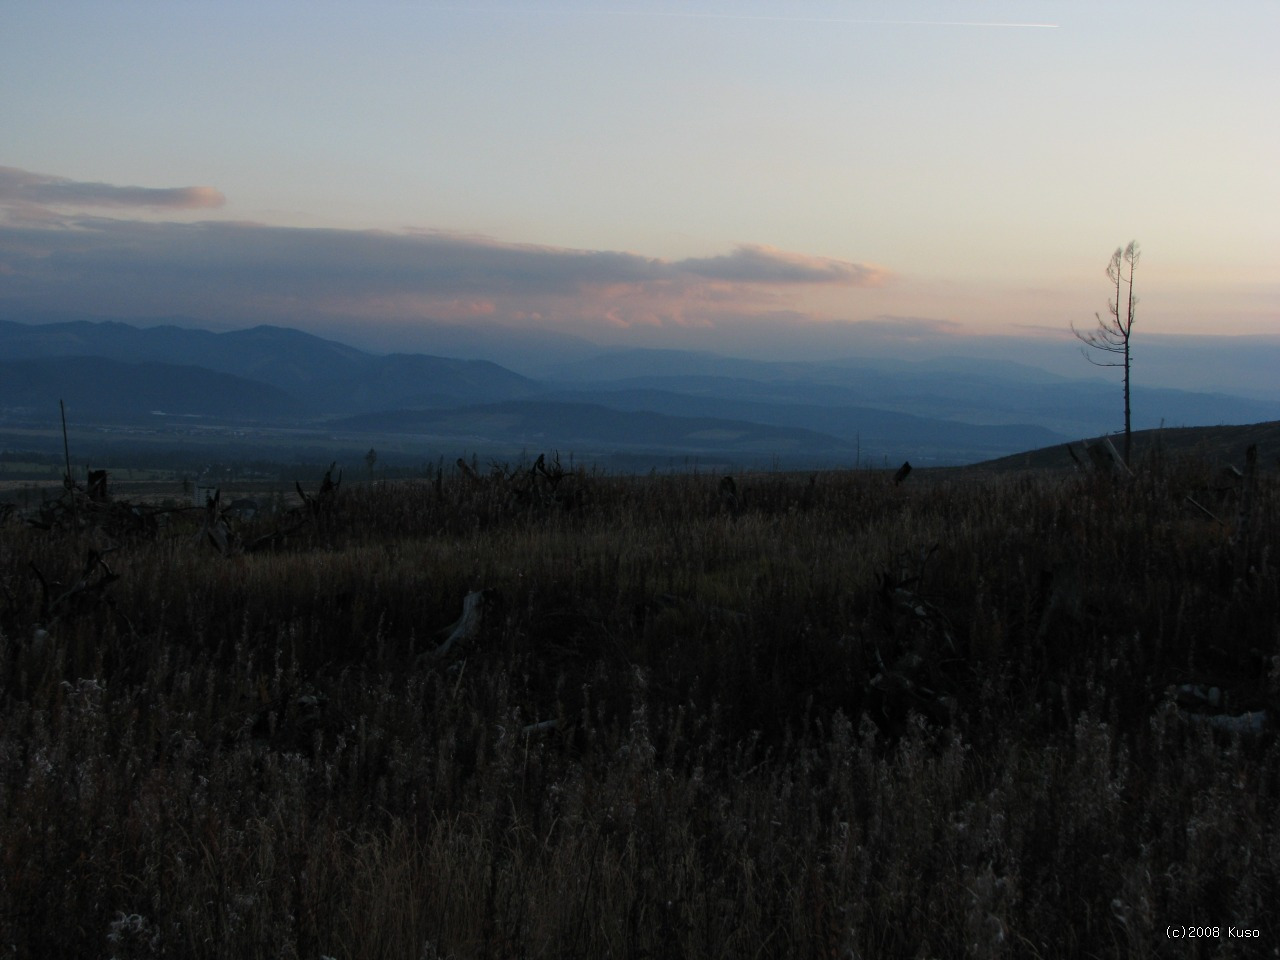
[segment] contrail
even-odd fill
[[[1016,22],[876,19],[831,17],[814,17],[775,15],[764,15],[662,11],[597,11],[602,15],[660,18],[715,19],[750,21],[868,25],[976,27],[1000,28],[1058,29],[1060,25],[1056,23],[1036,22]]]
[[[499,7],[455,7],[438,8],[460,12],[504,12],[528,14],[571,16],[609,16],[638,18],[695,19],[797,23],[902,26],[957,27],[1013,29],[1059,29],[1059,23],[1037,22],[975,21],[953,20],[917,20],[795,16],[673,11],[613,10],[576,10]]]

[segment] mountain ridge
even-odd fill
[[[70,321],[39,325],[0,320],[0,355],[7,384],[0,407],[52,409],[55,394],[98,405],[94,416],[147,419],[155,409],[209,417],[288,421],[322,434],[326,428],[396,437],[402,446],[425,449],[428,434],[451,445],[472,435],[465,428],[505,404],[506,432],[495,428],[483,437],[494,451],[518,449],[537,436],[562,447],[578,438],[598,450],[670,443],[683,454],[701,445],[711,453],[758,458],[768,443],[821,460],[911,457],[921,463],[973,463],[1113,430],[1119,412],[1118,385],[1102,380],[1070,380],[1014,361],[948,357],[925,361],[887,361],[850,357],[819,361],[761,361],[699,351],[601,349],[592,360],[567,360],[557,368],[563,377],[530,378],[486,359],[461,359],[417,353],[376,354],[290,327],[266,325],[223,333],[168,325],[144,328],[118,321]],[[1280,419],[1280,404],[1240,397],[1135,386],[1135,427],[1153,426],[1156,415],[1176,426]],[[544,429],[529,426],[536,409]]]

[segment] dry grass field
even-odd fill
[[[77,489],[27,518],[11,510],[0,528],[0,950],[11,956],[361,958],[1120,957],[1267,956],[1280,944],[1280,752],[1274,735],[1280,673],[1280,486],[1273,468],[1227,480],[1204,460],[1151,454],[1130,477],[1093,472],[977,478],[851,472],[808,475],[618,477],[544,466],[325,488],[307,477],[292,512],[248,517],[222,509],[167,511]],[[1185,944],[1169,934],[1208,926],[1210,939]]]

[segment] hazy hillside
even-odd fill
[[[553,340],[534,340],[542,379],[531,379],[489,360],[406,354],[377,355],[294,329],[270,326],[220,333],[171,325],[143,328],[126,323],[78,321],[36,325],[0,321],[0,353],[6,366],[0,404],[12,410],[54,412],[58,398],[67,400],[81,421],[134,423],[158,410],[244,422],[289,419],[282,428],[307,431],[307,443],[324,445],[330,427],[355,446],[388,435],[405,456],[455,456],[459,446],[503,458],[538,443],[589,456],[641,451],[656,458],[705,454],[753,466],[773,461],[792,466],[899,461],[940,465],[983,461],[1114,430],[1120,426],[1120,386],[1110,379],[1068,379],[1010,360],[944,357],[922,362],[846,357],[821,362],[765,361],[678,350],[599,350],[585,357],[583,344],[574,340],[556,361]],[[1134,389],[1134,427],[1177,427],[1280,420],[1280,402],[1148,387],[1139,382]]]
[[[829,461],[853,459],[854,447],[833,436],[804,428],[769,426],[744,420],[691,416],[676,416],[646,411],[621,411],[594,404],[558,402],[537,399],[443,410],[378,413],[333,422],[335,427],[425,434],[484,442],[503,440],[537,447],[579,452],[607,450],[638,451],[677,455],[708,451],[749,456],[756,460],[776,454],[790,459],[800,455]]]
[[[221,333],[167,326],[142,329],[121,323],[76,322],[34,326],[0,321],[0,353],[13,360],[91,355],[116,360],[198,366],[271,385],[285,391],[313,415],[351,414],[373,409],[431,403],[504,399],[529,393],[536,383],[487,361],[466,361],[419,355],[374,355],[294,329],[271,326]],[[127,406],[131,384],[119,384],[120,405]]]
[[[675,416],[696,416],[743,420],[776,427],[820,430],[867,457],[915,457],[922,460],[963,460],[984,456],[987,452],[1028,449],[1070,439],[1068,435],[1030,424],[978,425],[917,416],[874,407],[840,403],[840,389],[800,384],[769,385],[744,381],[717,380],[702,384],[704,393],[638,388],[582,390],[548,395],[554,399],[586,399],[621,410],[650,411]],[[696,391],[695,378],[671,378]],[[812,395],[828,402],[800,402],[802,395]]]
[[[0,360],[0,407],[57,420],[60,399],[65,403],[69,416],[80,422],[100,422],[106,419],[136,420],[159,411],[172,415],[260,420],[299,415],[302,407],[292,398],[274,386],[197,367],[149,362],[131,363],[97,357],[68,357],[21,361]]]
[[[1134,431],[1132,459],[1139,463],[1158,451],[1167,457],[1192,456],[1222,465],[1243,466],[1245,452],[1250,445],[1257,446],[1260,469],[1273,470],[1280,466],[1280,420],[1243,425],[1223,425],[1210,427],[1176,428]],[[982,472],[999,472],[1025,470],[1071,470],[1076,468],[1065,444],[1057,444],[975,464],[964,469]],[[1111,439],[1120,450],[1122,437],[1118,435]],[[1075,444],[1076,453],[1080,456],[1081,446]]]
[[[419,355],[395,354],[387,356],[369,357],[355,374],[339,379],[314,381],[295,389],[295,394],[313,405],[315,414],[343,415],[404,407],[415,408],[480,401],[489,402],[527,396],[539,390],[537,383],[489,361],[451,359]]]
[[[933,419],[972,424],[1031,425],[1067,436],[1086,436],[1116,428],[1121,411],[1119,381],[1099,378],[1070,379],[1021,364],[956,357],[918,363],[848,359],[824,363],[772,363],[674,351],[641,350],[605,353],[590,363],[566,364],[557,369],[564,385],[579,389],[652,389],[746,401],[798,403],[829,407],[867,407]],[[1280,418],[1280,403],[1261,399],[1148,387],[1136,382],[1133,395],[1135,427],[1190,426],[1256,422]]]
[[[335,379],[354,376],[371,356],[354,348],[288,328],[269,326],[219,333],[170,325],[142,328],[125,323],[81,321],[36,325],[0,321],[0,351],[11,360],[72,356],[95,356],[132,362],[149,361],[173,364],[195,364],[213,370],[259,380],[287,390],[322,378]]]

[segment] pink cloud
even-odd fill
[[[822,293],[845,304],[852,293],[863,299],[890,276],[884,267],[757,245],[741,245],[722,255],[671,260],[624,252],[505,243],[482,236],[426,230],[402,233],[275,226],[227,221],[177,223],[50,212],[46,205],[149,206],[188,209],[221,204],[222,195],[208,186],[157,190],[88,183],[0,167],[0,207],[45,213],[44,219],[23,215],[0,218],[0,259],[8,268],[0,301],[39,309],[134,317],[184,315],[227,322],[275,320],[303,324],[308,316],[402,323],[427,319],[460,322],[482,318],[589,332],[593,329],[711,328],[761,314],[793,311],[814,316],[813,307]]]
[[[0,165],[0,204],[71,207],[106,208],[146,207],[172,209],[203,209],[221,207],[226,203],[224,195],[212,187],[198,186],[171,188],[150,188],[134,186],[118,186],[102,183],[76,181],[66,178],[37,173]]]
[[[786,251],[764,245],[741,245],[729,254],[706,258],[694,258],[678,261],[674,266],[682,272],[707,278],[739,283],[778,285],[803,284],[833,284],[845,286],[875,286],[884,282],[889,272],[876,265],[846,261]]]
[[[493,317],[498,311],[497,303],[488,299],[475,299],[469,300],[455,299],[449,301],[432,303],[429,308],[429,314],[438,319],[454,321],[480,317]]]

